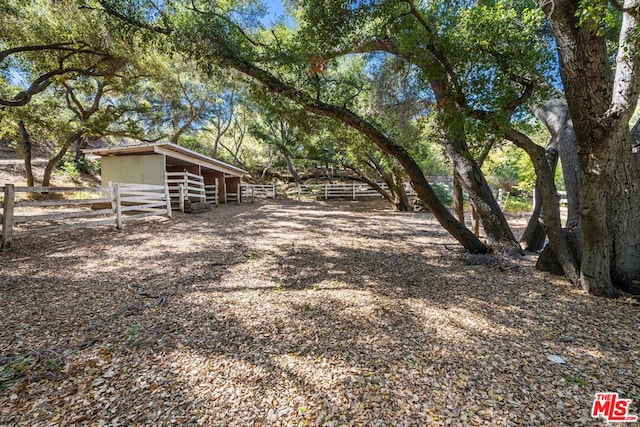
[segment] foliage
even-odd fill
[[[535,186],[535,171],[527,154],[512,144],[502,144],[493,150],[485,162],[483,169],[487,174],[489,181],[494,188],[501,188],[507,191],[530,194]]]
[[[510,195],[504,206],[504,210],[508,212],[531,212],[532,208],[532,199],[525,197],[520,197],[516,195]]]
[[[72,160],[68,161],[63,161],[59,166],[60,170],[61,168],[62,173],[71,179],[78,179],[80,175],[80,173],[75,162]]]
[[[453,203],[452,188],[446,184],[439,182],[432,183],[432,187],[437,196],[442,203],[449,206]]]

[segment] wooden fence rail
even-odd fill
[[[174,199],[174,203],[178,197],[182,197],[184,199],[193,200],[204,203],[207,198],[207,192],[205,188],[203,177],[186,171],[180,172],[167,172],[165,181],[168,185],[170,194]]]
[[[169,195],[167,186],[110,183],[108,187],[15,187],[12,183],[0,187],[0,191],[3,196],[1,217],[2,229],[0,244],[2,250],[10,249],[14,237],[114,224],[120,229],[126,221],[160,215],[172,216]],[[82,195],[82,198],[47,200],[35,200],[26,198],[36,194],[63,194]],[[28,208],[27,212],[21,212]]]
[[[242,194],[241,189],[241,185],[239,182],[236,186],[236,190],[235,192],[225,191],[225,203],[235,202],[240,205]]]
[[[311,197],[328,199],[331,198],[349,198],[354,199],[364,197],[383,197],[378,191],[366,183],[358,182],[352,182],[354,183],[312,184],[298,185],[297,192],[298,199],[305,197]],[[405,183],[404,186],[408,196],[415,196],[416,194],[410,183]],[[388,188],[387,183],[377,183],[382,189],[387,190]]]
[[[241,184],[241,196],[243,201],[250,198],[252,202],[257,198],[261,197],[266,198],[276,198],[276,190],[275,185],[263,185],[245,184]]]

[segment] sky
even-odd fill
[[[264,0],[264,2],[268,8],[268,13],[266,17],[262,21],[265,26],[269,27],[278,17],[282,16],[285,12],[282,0]]]

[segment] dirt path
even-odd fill
[[[0,254],[0,425],[238,425],[381,425],[597,425],[589,413],[595,392],[614,391],[634,401],[630,412],[640,413],[640,347],[637,330],[640,319],[637,301],[625,297],[614,301],[589,298],[558,280],[532,269],[533,259],[514,260],[465,254],[426,214],[400,214],[370,203],[277,201],[253,204],[223,206],[208,213],[127,225],[121,232],[109,227],[18,240],[13,251]],[[553,355],[563,358],[563,365],[548,360]]]

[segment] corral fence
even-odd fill
[[[296,191],[292,195],[297,195],[298,199],[305,197],[310,197],[318,199],[343,198],[350,198],[354,200],[358,198],[375,197],[383,197],[378,191],[366,183],[358,182],[353,183],[299,184]],[[405,190],[408,196],[412,197],[416,195],[414,190],[410,183],[404,183]],[[388,190],[387,183],[377,183],[383,190]]]
[[[245,201],[250,198],[252,202],[257,198],[276,198],[276,190],[275,185],[265,185],[245,184],[241,184],[240,187],[241,200]]]
[[[109,183],[108,187],[17,187],[12,184],[0,185],[0,193],[3,197],[1,216],[2,230],[0,248],[4,250],[10,249],[14,237],[114,224],[118,228],[122,228],[124,223],[132,220],[161,215],[172,216],[169,192],[167,186],[132,184]],[[48,194],[49,198],[35,199],[34,195]],[[62,195],[66,195],[71,198],[63,198]]]
[[[215,183],[211,185],[205,185],[203,176],[191,173],[186,170],[181,172],[167,172],[165,182],[166,182],[173,209],[178,209],[182,212],[185,212],[185,202],[190,201],[213,204],[217,206],[219,202],[218,193],[219,189],[218,184],[218,179],[215,179]]]
[[[383,197],[379,192],[367,183],[359,182],[351,182],[353,183],[299,184],[295,190],[288,192],[288,195],[299,199],[306,198],[324,199],[326,200],[334,198],[349,198],[353,200],[360,198]],[[496,200],[501,209],[505,209],[510,197],[510,193],[499,188],[495,193]],[[412,197],[416,197],[417,195],[410,182],[405,182],[404,186],[407,196]],[[452,192],[451,185],[437,181],[432,186],[440,185],[444,191]],[[566,205],[566,192],[557,192],[561,198],[561,204]],[[388,190],[387,183],[377,183],[383,190]]]

